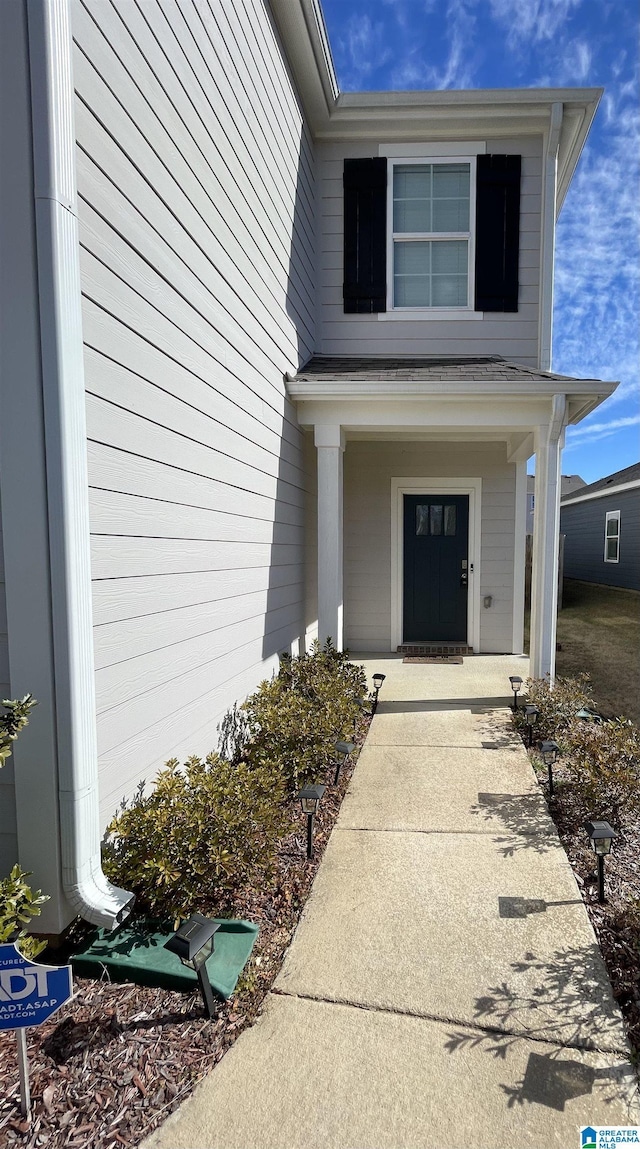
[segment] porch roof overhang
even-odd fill
[[[591,379],[582,379],[541,371],[496,357],[423,357],[418,359],[338,358],[316,356],[293,377],[286,377],[287,393],[296,404],[299,421],[304,426],[341,426],[346,439],[478,439],[507,441],[509,453],[521,457],[523,452],[533,453],[532,437],[536,429],[552,422],[554,397],[561,394],[566,400],[566,423],[576,424],[613,393],[618,383]]]

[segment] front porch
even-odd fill
[[[537,483],[532,586],[531,673],[537,677],[555,673],[560,459],[566,424],[578,422],[612,392],[614,385],[545,373],[498,358],[334,359],[315,357],[287,386],[302,425],[312,431],[310,470],[318,482],[311,494],[308,521],[314,538],[307,540],[314,559],[308,590],[308,614],[321,641],[329,637],[341,648],[393,652],[405,642],[462,642],[479,653],[523,653],[526,461],[535,454]],[[459,535],[455,558],[447,558],[445,536]],[[428,542],[411,543],[412,536],[431,536]]]

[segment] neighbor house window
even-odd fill
[[[606,512],[605,525],[604,562],[619,563],[620,537],[620,510]]]
[[[475,160],[460,162],[432,160],[428,162],[391,161],[389,187],[390,241],[392,274],[390,278],[393,309],[461,309],[470,307],[471,293],[470,277],[473,264],[473,236],[472,221],[475,205]]]

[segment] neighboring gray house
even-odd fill
[[[533,535],[534,514],[535,502],[535,475],[527,475],[527,503],[526,534]],[[561,500],[573,493],[586,486],[585,482],[579,475],[562,475],[560,482],[560,494]]]
[[[562,499],[560,529],[565,538],[564,549],[564,577],[605,585],[640,590],[640,462],[629,467],[597,481]]]
[[[15,0],[0,4],[3,141],[0,474],[4,555],[0,679],[5,698],[33,692],[39,704],[0,780],[0,874],[17,858],[50,895],[41,928],[56,934],[77,914],[109,926],[125,911],[129,895],[108,885],[100,866],[100,836],[117,803],[170,757],[210,751],[223,712],[272,672],[281,650],[297,651],[318,634],[354,650],[387,651],[414,641],[462,642],[477,652],[523,652],[526,461],[535,452],[537,487],[530,667],[538,675],[554,673],[560,459],[564,430],[598,407],[616,385],[551,373],[555,223],[601,95],[598,89],[339,93],[318,0],[118,0]]]

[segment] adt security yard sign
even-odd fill
[[[0,946],[0,1030],[16,1029],[17,1033],[21,1099],[21,1109],[23,1116],[30,1118],[31,1107],[25,1029],[30,1026],[41,1024],[60,1008],[72,995],[72,971],[70,966],[54,967],[36,964],[20,954],[14,944]]]
[[[72,972],[70,966],[54,967],[36,964],[19,953],[15,945],[0,946],[0,1030],[15,1029],[41,1024],[60,1008],[72,995]]]

